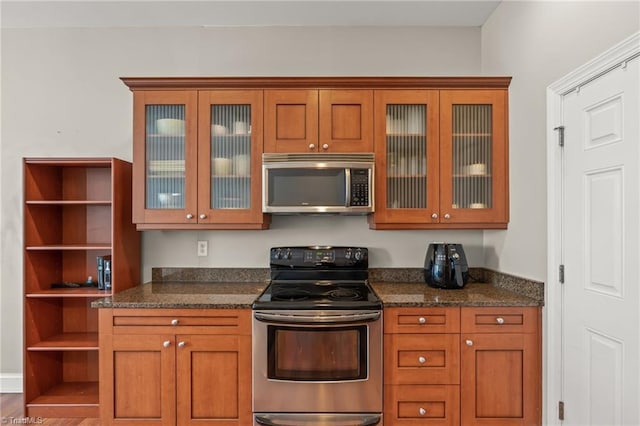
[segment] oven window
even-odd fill
[[[368,354],[367,347],[367,327],[363,325],[348,327],[324,327],[316,329],[300,327],[268,326],[268,379],[300,381],[339,381],[367,379]]]
[[[273,207],[284,206],[344,206],[346,198],[346,175],[344,169],[332,168],[321,169],[305,168],[292,168],[290,169],[269,169],[268,174],[268,205]]]

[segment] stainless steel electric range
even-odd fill
[[[338,426],[359,426],[380,424],[382,417],[382,304],[368,282],[368,249],[359,247],[312,246],[308,247],[272,247],[270,254],[271,282],[253,304],[253,401],[254,425],[283,426],[327,425]]]

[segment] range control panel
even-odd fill
[[[309,246],[307,247],[295,246],[293,247],[277,247],[271,248],[270,259],[270,267],[309,268],[336,269],[343,268],[368,269],[368,249],[363,247]]]

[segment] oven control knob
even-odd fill
[[[284,259],[290,259],[292,258],[292,254],[290,249],[287,249],[286,253],[284,257],[286,258]]]
[[[347,249],[344,256],[347,260],[351,259],[352,255],[352,251],[351,249]]]
[[[354,256],[355,260],[358,261],[362,260],[363,256],[361,250],[356,250]]]
[[[277,249],[274,256],[277,259],[282,259],[282,253],[281,249]]]

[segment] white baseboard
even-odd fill
[[[0,393],[23,393],[23,375],[18,373],[0,373]]]

